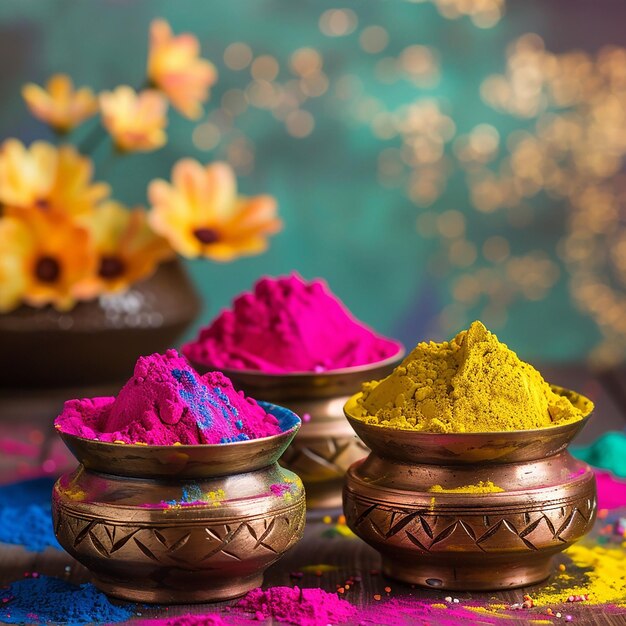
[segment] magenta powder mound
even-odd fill
[[[234,300],[232,310],[224,310],[209,327],[202,329],[198,338],[181,349],[192,362],[212,368],[257,370],[269,373],[320,372],[374,363],[395,356],[401,348],[397,342],[378,335],[353,317],[322,280],[306,282],[296,274],[287,277],[264,278],[257,282],[252,293],[244,293]]]
[[[194,444],[219,444],[271,436],[281,432],[278,420],[267,412],[252,399],[234,389],[229,379],[219,372],[210,372],[201,376],[174,349],[162,354],[155,354],[138,359],[132,376],[116,397],[101,397],[71,400],[65,403],[62,413],[55,421],[55,427],[65,433],[106,442],[140,443],[151,445]]]
[[[317,588],[301,588],[296,587],[275,587],[265,590],[258,588],[251,591],[241,600],[237,603],[237,607],[254,614],[255,618],[260,621],[271,618],[281,622],[286,622],[296,624],[300,626],[324,626],[346,622],[355,614],[356,608],[346,601],[333,594],[329,593]]]

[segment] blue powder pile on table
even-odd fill
[[[78,586],[62,580],[45,576],[27,578],[11,584],[10,588],[0,592],[0,622],[11,624],[32,624],[61,623],[71,626],[95,623],[110,623],[126,621],[136,613],[129,608],[112,604],[105,595],[89,583]]]
[[[31,551],[38,552],[45,550],[48,546],[61,549],[54,535],[51,516],[51,493],[54,482],[51,478],[46,477],[11,484],[0,487],[0,542],[20,545]]]

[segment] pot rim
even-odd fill
[[[356,374],[362,374],[380,368],[385,368],[393,364],[399,363],[406,354],[406,349],[403,343],[395,339],[385,338],[397,347],[396,352],[390,356],[380,360],[369,363],[354,366],[321,371],[317,372],[313,371],[266,372],[262,370],[214,366],[213,364],[203,363],[185,356],[192,366],[201,373],[214,370],[222,372],[226,375],[236,378],[242,376],[260,379],[265,379],[278,382],[284,379],[288,384],[292,382],[305,382],[322,378],[331,378]]]
[[[88,469],[114,475],[148,478],[178,477],[191,478],[208,478],[243,472],[251,472],[273,464],[280,458],[297,433],[302,423],[301,419],[291,410],[269,402],[257,401],[260,406],[283,422],[292,423],[291,427],[275,435],[240,441],[219,444],[159,445],[124,444],[90,439],[67,433],[57,429],[58,434],[78,461]]]
[[[351,396],[344,406],[344,413],[352,428],[368,447],[380,456],[393,458],[401,462],[416,463],[464,464],[473,463],[502,463],[528,461],[553,455],[565,449],[590,419],[593,407],[589,399],[573,391],[551,384],[553,391],[566,397],[586,413],[581,419],[565,424],[536,429],[523,430],[453,433],[441,433],[391,428],[377,424],[370,424],[355,416],[354,411],[360,392]]]

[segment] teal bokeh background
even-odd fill
[[[296,270],[308,278],[323,276],[356,315],[380,331],[412,344],[425,337],[444,338],[484,314],[485,302],[478,302],[447,323],[439,314],[452,302],[456,270],[441,262],[441,240],[420,235],[415,222],[423,210],[409,199],[403,189],[381,185],[377,174],[380,151],[399,142],[377,138],[355,115],[355,108],[336,97],[336,81],[347,75],[358,77],[363,97],[373,97],[391,110],[420,98],[437,98],[455,123],[457,134],[467,133],[478,124],[488,122],[504,134],[520,123],[491,109],[480,99],[480,84],[487,75],[504,71],[507,44],[527,32],[537,32],[556,51],[620,42],[619,21],[612,11],[598,12],[590,30],[588,2],[508,2],[503,19],[491,29],[477,28],[467,16],[454,21],[443,18],[432,4],[394,1],[364,1],[220,0],[132,0],[4,0],[0,5],[0,140],[13,135],[27,142],[50,135],[25,109],[19,91],[25,81],[43,82],[54,72],[68,72],[77,84],[101,90],[120,84],[141,85],[144,79],[149,22],[156,17],[167,18],[175,32],[190,31],[199,37],[204,55],[218,67],[220,77],[205,111],[209,117],[220,105],[222,95],[231,88],[243,89],[250,81],[249,71],[231,71],[224,65],[224,49],[233,42],[246,42],[256,55],[270,54],[280,62],[280,78],[289,78],[288,59],[297,48],[312,47],[320,52],[331,85],[326,93],[302,105],[314,116],[315,128],[309,136],[295,139],[269,111],[251,107],[233,122],[254,153],[254,166],[240,176],[240,189],[249,195],[264,192],[276,195],[285,226],[266,254],[224,265],[196,260],[188,264],[207,305],[200,323],[206,323],[239,292],[247,289],[263,274],[277,275]],[[507,238],[513,253],[531,249],[544,251],[559,268],[559,281],[540,299],[513,298],[492,326],[499,336],[527,358],[546,360],[576,359],[586,355],[601,337],[594,323],[577,310],[569,293],[567,272],[554,252],[565,227],[567,206],[545,200],[520,229],[500,214],[481,214],[471,207],[462,177],[452,173],[444,194],[427,210],[439,213],[452,209],[465,215],[467,238],[481,244],[487,232]],[[134,155],[115,161],[105,148],[96,153],[97,177],[110,180],[117,198],[129,204],[146,204],[146,184],[155,177],[168,178],[173,162],[187,155],[205,162],[225,157],[226,140],[207,152],[196,147],[191,136],[197,124],[171,114],[168,145],[157,153]],[[413,43],[433,47],[439,56],[440,80],[428,89],[403,80],[389,84],[378,80],[374,64],[383,57],[396,56]],[[320,32],[319,16],[329,8],[351,8],[359,18],[355,31],[343,37],[330,37]],[[381,25],[389,34],[389,44],[382,54],[367,54],[359,45],[359,34],[370,25]]]

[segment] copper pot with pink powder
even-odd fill
[[[133,375],[116,397],[69,400],[54,425],[80,464],[57,481],[53,491],[53,523],[58,542],[92,573],[94,583],[108,595],[134,601],[164,603],[206,602],[233,598],[261,585],[264,571],[302,537],[305,519],[305,496],[299,476],[276,463],[299,429],[301,421],[293,412],[278,406],[253,400],[237,390],[222,373],[197,374],[175,351],[139,358]]]
[[[303,426],[281,460],[281,464],[300,475],[306,487],[308,507],[313,508],[341,507],[341,491],[345,473],[352,463],[367,455],[368,449],[354,434],[343,416],[343,404],[365,381],[386,376],[402,358],[405,349],[399,342],[379,335],[355,318],[321,279],[307,282],[295,274],[286,277],[264,278],[257,282],[251,292],[243,293],[234,300],[232,308],[224,311],[191,342],[182,347],[182,351],[199,371],[217,369],[224,373],[240,388],[252,396],[287,407],[302,417]]]

